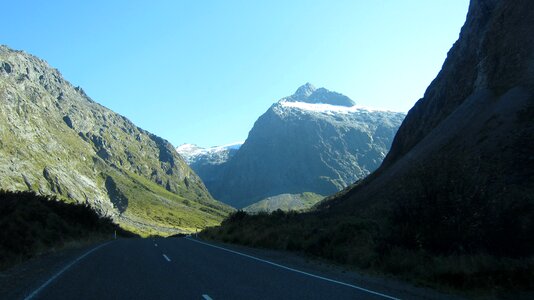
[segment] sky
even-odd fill
[[[204,147],[244,141],[257,118],[279,99],[293,94],[296,89],[307,82],[347,95],[359,105],[382,109],[407,112],[424,93],[441,68],[448,51],[457,39],[468,9],[469,0],[260,0],[254,1],[244,0],[204,1],[200,0],[150,1],[123,0],[105,1],[40,1],[5,1],[0,22],[0,43],[35,55],[45,60],[75,86],[81,86],[92,99],[126,117],[138,126],[169,140],[174,146],[189,142]]]

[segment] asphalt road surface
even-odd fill
[[[40,287],[28,293],[27,299],[199,299],[212,300],[227,299],[396,299],[392,296],[350,284],[293,269],[243,253],[223,248],[190,238],[124,239],[104,244],[87,251],[43,283]]]

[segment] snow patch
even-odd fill
[[[358,112],[391,112],[391,111],[372,108],[364,106],[356,105],[350,107],[319,103],[293,102],[286,101],[282,100],[280,103],[282,107],[297,108],[303,110],[316,112],[320,113],[331,114],[337,113],[346,114]]]
[[[244,141],[239,141],[241,142],[236,142],[224,145],[211,147],[207,148],[203,148],[193,144],[183,144],[177,147],[176,150],[186,161],[188,163],[193,162],[197,157],[204,156],[211,156],[228,151],[232,150],[236,150],[240,148]]]
[[[175,149],[179,152],[185,152],[190,153],[201,150],[204,149],[196,145],[192,144],[183,144],[179,146]]]

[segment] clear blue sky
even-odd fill
[[[139,126],[167,139],[176,146],[186,142],[206,146],[218,145],[245,139],[255,120],[277,100],[292,93],[306,82],[345,94],[361,105],[407,112],[420,97],[440,69],[448,51],[457,38],[468,9],[468,0],[327,0],[203,1],[199,0],[153,1],[36,1],[18,0],[3,2],[0,23],[0,43],[39,56],[61,72],[72,84],[81,86],[94,100],[127,117]]]

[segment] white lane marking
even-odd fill
[[[272,262],[262,259],[246,254],[225,248],[214,245],[197,240],[190,238],[186,237],[185,239],[196,242],[202,244],[225,251],[229,252],[249,258],[255,260],[262,262],[284,269],[305,275],[319,279],[338,284],[353,288],[362,291],[379,296],[389,299],[396,300],[400,300],[400,299],[364,288],[351,284],[320,276],[309,273],[288,267]]]
[[[157,246],[159,245],[155,244],[154,243],[155,247],[159,247]]]
[[[75,264],[93,252],[107,245],[113,241],[109,241],[109,242],[100,245],[88,251],[84,254],[79,257],[66,266],[57,273],[51,277],[51,278],[38,288],[25,298],[23,299],[27,300],[32,299],[41,291],[45,288],[63,273],[66,271]]]
[[[164,254],[163,255],[163,256],[169,263],[171,260],[169,257]]]
[[[203,294],[202,297],[206,300],[213,300],[209,295],[205,294]]]

